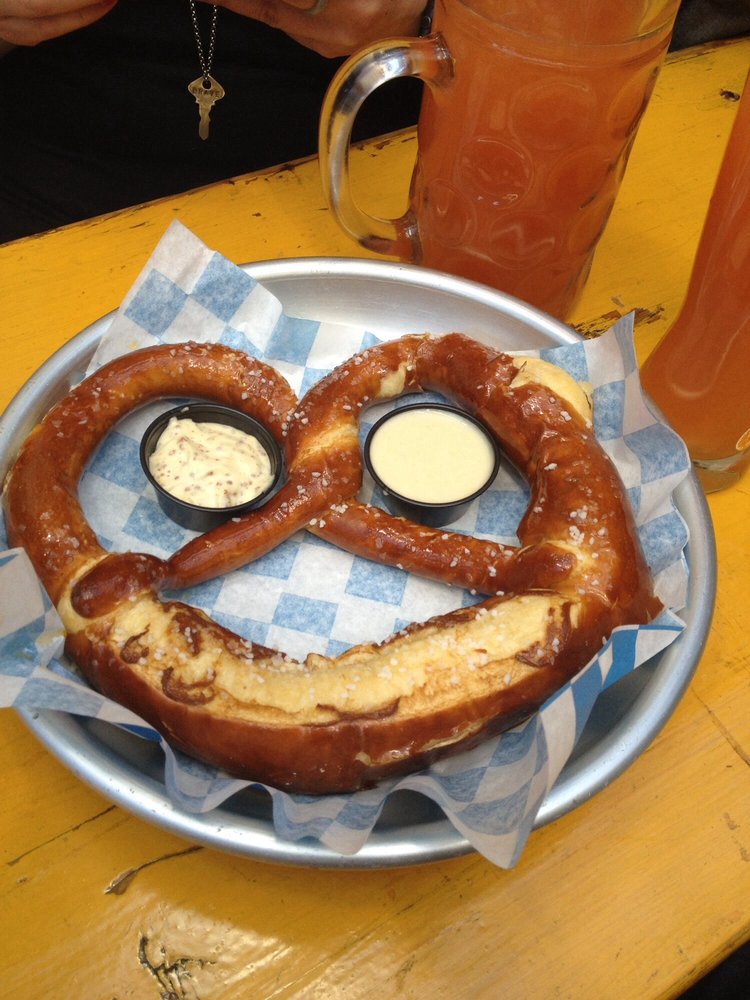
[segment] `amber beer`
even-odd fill
[[[727,486],[737,479],[750,454],[750,75],[745,87],[706,216],[685,299],[676,321],[643,366],[642,379],[645,389],[685,441],[706,490]]]
[[[669,42],[679,0],[437,0],[431,37],[384,42],[352,57],[336,74],[323,107],[320,144],[322,179],[329,203],[341,226],[365,248],[478,281],[516,296],[560,318],[567,318],[587,277],[597,243],[612,209],[637,129]],[[418,127],[418,148],[407,213],[395,220],[376,219],[360,208],[350,190],[347,154],[353,119],[364,98],[383,82],[403,75],[417,76],[426,83]]]
[[[648,102],[672,29],[661,8],[656,31],[644,22],[644,0],[588,3],[566,0],[499,5],[493,0],[439,1],[435,21],[454,59],[456,73],[448,86],[427,88],[419,123],[419,155],[410,205],[419,225],[420,263],[497,287],[564,319],[569,314],[588,275],[596,245],[612,209],[638,123]]]

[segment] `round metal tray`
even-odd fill
[[[205,816],[178,811],[167,797],[163,779],[163,755],[158,745],[108,724],[59,712],[23,710],[19,713],[36,736],[73,773],[119,805],[146,820],[194,842],[270,862],[319,867],[366,868],[412,865],[466,854],[473,849],[429,799],[406,790],[392,794],[366,845],[354,856],[341,856],[311,839],[295,843],[279,840],[273,830],[270,797],[261,790],[245,790]],[[262,262],[244,267],[280,299],[287,314],[364,326],[374,333],[443,332],[458,330],[497,347],[519,350],[577,342],[576,332],[518,301],[480,285],[424,269],[378,261],[308,258]],[[596,704],[574,752],[539,811],[536,827],[549,823],[584,802],[622,773],[648,746],[674,711],[696,668],[707,635],[715,598],[715,558],[712,526],[705,499],[696,479],[692,476],[677,490],[676,501],[691,533],[687,555],[690,571],[688,606],[681,613],[688,627],[665,651],[605,691]],[[58,397],[79,381],[98,342],[112,320],[107,315],[77,335],[49,359],[23,387],[0,419],[0,481],[26,435]]]

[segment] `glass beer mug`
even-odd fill
[[[595,247],[611,211],[640,119],[646,106],[670,38],[679,0],[436,0],[432,36],[392,40],[371,46],[347,60],[330,85],[321,116],[320,154],[323,183],[330,206],[342,228],[365,248],[485,283],[520,298],[562,319],[567,318],[587,278]],[[383,83],[410,74],[426,83],[418,127],[418,150],[407,213],[394,221],[375,218],[359,207],[352,194],[348,172],[348,151],[354,117],[367,95]]]

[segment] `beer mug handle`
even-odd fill
[[[352,130],[357,113],[366,98],[379,86],[398,77],[414,76],[431,85],[437,85],[453,76],[453,61],[440,35],[394,40],[374,44],[349,58],[341,67],[330,84],[322,107],[319,137],[319,153],[322,181],[327,201],[339,224],[353,239],[366,249],[410,261],[419,260],[419,240],[415,218],[409,210],[399,219],[389,220],[372,216],[359,208],[352,194],[349,170],[349,154]]]

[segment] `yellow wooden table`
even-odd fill
[[[129,815],[83,785],[42,748],[10,709],[0,713],[0,772],[2,776],[0,899],[0,998],[64,997],[68,1000],[283,998],[542,998],[651,998],[675,996],[750,936],[750,647],[746,599],[750,582],[749,475],[734,488],[709,497],[717,535],[719,579],[714,625],[698,671],[679,707],[655,742],[619,779],[580,808],[533,834],[516,870],[502,871],[476,855],[410,869],[355,871],[285,868],[199,848]],[[0,376],[1,407],[56,347],[118,304],[171,219],[178,218],[210,245],[236,262],[278,257],[357,254],[325,210],[315,161],[233,181],[0,247],[0,312],[5,359]],[[702,218],[736,106],[726,93],[741,89],[750,59],[750,40],[684,51],[668,60],[643,123],[625,182],[574,321],[581,331],[595,332],[635,308],[639,351],[647,352],[673,319],[684,292]],[[362,185],[377,177],[381,211],[401,210],[416,142],[409,132],[366,146],[354,161]]]

